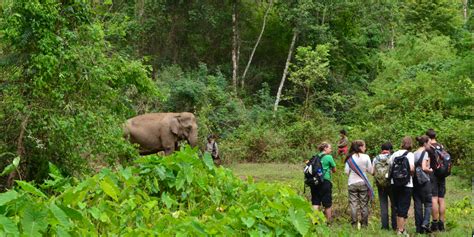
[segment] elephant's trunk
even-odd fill
[[[197,130],[198,129],[196,129],[192,131],[189,136],[187,140],[191,147],[193,147],[197,146],[198,137]]]

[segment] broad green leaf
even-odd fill
[[[16,157],[15,157],[11,164],[10,164],[4,168],[4,169],[0,175],[1,176],[3,176],[9,174],[15,170],[16,169],[17,169],[20,162],[20,157],[18,156]]]
[[[19,231],[17,226],[12,220],[7,217],[3,215],[0,215],[0,227],[1,225],[5,233],[10,234],[14,236],[19,236]],[[10,235],[5,235],[8,236]]]
[[[4,205],[9,202],[16,199],[18,197],[18,193],[14,190],[10,190],[10,191],[4,193],[0,193],[0,206]]]
[[[203,156],[203,160],[205,164],[208,168],[210,170],[211,170],[216,167],[215,166],[213,160],[211,156],[207,151]]]
[[[310,222],[306,216],[305,212],[304,212],[297,210],[296,211],[292,208],[290,208],[289,211],[289,216],[288,218],[293,225],[300,234],[304,236],[308,231],[310,227]]]
[[[174,201],[166,192],[163,192],[162,195],[161,200],[162,198],[163,203],[164,202],[168,209],[172,207],[173,203],[175,203],[175,199]]]
[[[121,175],[123,176],[125,180],[129,180],[132,176],[132,171],[131,167],[127,167],[127,168],[120,170]]]
[[[69,237],[71,236],[67,230],[66,230],[61,226],[57,226],[56,231],[58,237]]]
[[[89,213],[93,216],[92,217],[98,220],[100,217],[100,213],[101,213],[99,209],[96,207],[92,207],[94,208],[89,209]]]
[[[253,226],[255,222],[255,219],[251,217],[245,218],[246,217],[241,217],[242,222],[249,228]]]
[[[109,177],[107,177],[99,183],[101,188],[105,193],[116,201],[118,201],[118,196],[119,192],[120,192],[118,188]]]
[[[199,222],[193,220],[191,223],[191,225],[194,229],[195,230],[199,232],[200,234],[205,235],[207,234],[205,230]]]
[[[24,213],[21,222],[23,230],[22,232],[28,236],[34,237],[35,236],[42,236],[42,235],[48,226],[47,217],[47,210],[39,210],[35,208],[28,208],[24,210]]]
[[[18,157],[15,157],[12,163],[15,167],[18,167],[20,162],[20,156],[16,156]]]
[[[177,190],[179,190],[183,189],[184,185],[186,180],[185,179],[184,171],[182,169],[178,174],[175,181],[175,185]]]
[[[61,225],[67,228],[71,227],[71,224],[69,219],[65,212],[56,205],[57,204],[51,203],[50,207],[50,211],[53,213],[54,217],[58,220]]]
[[[25,191],[29,193],[40,197],[47,198],[47,196],[42,192],[31,184],[27,182],[23,181],[16,180],[15,182]]]
[[[1,176],[3,176],[9,174],[13,171],[15,170],[15,166],[12,164],[8,164],[10,165],[6,166],[0,175]]]
[[[57,177],[62,177],[62,175],[60,171],[57,166],[50,162],[49,163],[49,173]]]

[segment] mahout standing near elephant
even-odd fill
[[[390,159],[391,169],[390,175],[393,194],[395,207],[397,214],[397,234],[402,235],[408,235],[408,234],[405,228],[406,220],[408,216],[408,211],[410,207],[411,196],[413,187],[413,181],[412,176],[414,172],[414,154],[410,151],[414,145],[411,137],[407,136],[402,139],[401,149],[392,154]]]
[[[432,205],[431,184],[429,176],[433,171],[430,167],[430,159],[428,155],[427,150],[430,146],[429,141],[429,137],[425,135],[416,138],[419,146],[417,150],[414,153],[414,157],[415,169],[413,194],[414,208],[415,220],[416,232],[422,234],[431,232],[429,227],[431,214]]]
[[[365,142],[361,140],[356,140],[352,142],[349,153],[345,161],[345,172],[348,176],[348,190],[351,213],[351,223],[354,227],[357,226],[359,211],[361,212],[361,218],[360,222],[361,226],[368,227],[369,203],[370,200],[373,196],[373,190],[367,177],[367,173],[373,174],[372,163],[369,156],[365,154],[366,148]]]
[[[209,135],[207,138],[206,148],[205,151],[211,154],[211,158],[212,157],[214,162],[216,165],[220,165],[221,163],[221,158],[220,160],[218,145],[216,141],[216,136],[212,135]]]
[[[198,132],[196,118],[192,113],[186,112],[182,113],[150,113],[141,115],[128,119],[124,128],[124,135],[131,143],[139,145],[139,151],[141,155],[144,155],[156,153],[163,150],[167,156],[178,148],[178,141],[185,140],[193,147],[197,145]]]
[[[373,159],[374,178],[378,191],[378,195],[380,203],[380,210],[382,230],[383,229],[389,230],[389,214],[388,205],[390,199],[391,226],[394,231],[396,228],[396,212],[393,199],[393,193],[391,189],[389,175],[390,169],[390,165],[389,161],[393,147],[391,143],[388,142],[381,145],[381,153]]]

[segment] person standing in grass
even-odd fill
[[[212,135],[208,135],[207,140],[206,147],[205,151],[209,153],[210,153],[215,165],[219,166],[221,163],[221,159],[220,159],[218,146],[216,140],[216,136],[211,134]]]
[[[431,174],[433,170],[430,167],[430,159],[426,150],[430,148],[429,137],[425,135],[416,138],[419,146],[417,150],[414,153],[415,172],[414,179],[413,198],[414,204],[415,218],[416,232],[421,234],[426,233],[430,233],[431,231],[429,227],[432,204],[431,183],[430,184],[429,174]]]
[[[397,215],[397,234],[408,236],[405,226],[411,199],[413,184],[412,176],[414,172],[414,154],[410,151],[414,145],[411,137],[407,136],[402,139],[401,149],[393,153],[389,161],[391,165],[391,170],[390,174],[391,182],[391,187],[393,194],[395,207]]]
[[[373,190],[367,177],[367,173],[373,174],[373,167],[369,156],[365,154],[366,149],[365,142],[361,140],[352,141],[349,154],[346,159],[345,164],[345,173],[349,176],[348,181],[348,186],[349,200],[351,211],[351,225],[356,226],[358,222],[358,218],[359,210],[361,213],[361,218],[360,222],[363,227],[368,227],[369,206],[369,202],[373,195]]]
[[[346,156],[348,152],[348,146],[349,140],[348,142],[347,132],[343,129],[341,130],[340,131],[340,139],[337,144],[338,148],[337,153],[338,157],[341,156]]]
[[[322,142],[318,147],[319,152],[318,156],[320,157],[322,167],[323,177],[323,182],[318,185],[310,185],[311,193],[311,200],[314,210],[320,210],[321,203],[324,208],[325,208],[324,212],[328,223],[332,223],[332,194],[331,171],[332,173],[336,172],[336,165],[333,158],[331,154],[332,148],[330,144],[326,142]]]
[[[390,199],[391,219],[391,226],[394,231],[397,227],[396,220],[396,212],[393,200],[393,194],[391,190],[389,176],[390,166],[389,162],[393,147],[391,143],[388,142],[381,145],[381,153],[373,159],[373,165],[375,182],[378,190],[378,195],[380,203],[380,210],[382,230],[383,229],[389,230],[389,215],[388,204]]]
[[[432,191],[432,216],[431,231],[444,231],[445,215],[446,206],[445,202],[446,184],[446,176],[439,174],[440,167],[439,157],[440,156],[436,154],[436,150],[444,150],[444,146],[438,143],[436,139],[436,132],[432,129],[428,129],[426,133],[430,140],[430,146],[427,150],[430,158],[430,164],[433,171],[430,175],[430,179]]]

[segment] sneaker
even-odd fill
[[[443,221],[439,220],[438,223],[438,230],[440,231],[444,231],[445,230],[444,223]]]
[[[431,232],[439,231],[438,230],[438,221],[433,221],[431,222],[431,226],[430,228]]]

